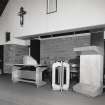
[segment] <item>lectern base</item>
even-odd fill
[[[77,92],[88,96],[95,97],[99,95],[101,95],[103,90],[102,91],[102,87],[97,87],[85,84],[81,83],[76,84],[73,88],[73,90]]]

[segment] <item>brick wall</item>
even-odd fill
[[[28,47],[20,45],[10,44],[6,44],[8,45],[4,45],[4,59],[3,57],[4,61],[4,73],[11,73],[12,68],[13,67],[7,64],[19,64],[23,63],[23,57],[24,55],[28,55],[29,54]]]
[[[68,60],[76,57],[77,55],[78,54],[73,51],[73,48],[85,46],[89,46],[90,44],[90,35],[88,34],[84,35],[86,34],[78,36],[73,37],[75,36],[69,37],[57,38],[47,39],[41,40],[40,49],[40,61],[42,64],[46,64],[50,65],[51,64],[56,60],[62,59],[64,60]]]

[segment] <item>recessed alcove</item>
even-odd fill
[[[79,52],[75,53],[77,52],[73,51],[74,48],[82,47],[93,46],[101,47],[104,51],[104,26],[94,26],[92,27],[86,27],[77,29],[62,31],[52,32],[35,35],[32,35],[20,37],[19,38],[24,40],[28,40],[39,41],[39,49],[37,49],[36,45],[33,45],[34,50],[36,50],[40,53],[38,57],[40,60],[40,64],[45,65],[47,65],[49,67],[49,71],[50,73],[52,69],[52,65],[55,61],[60,60],[65,60],[69,62],[73,59],[77,60],[76,59],[80,54]],[[30,45],[31,47],[31,44]]]

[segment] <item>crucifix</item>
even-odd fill
[[[20,7],[20,11],[18,12],[18,16],[20,16],[20,25],[23,26],[24,22],[24,16],[26,13],[26,12],[23,7]]]

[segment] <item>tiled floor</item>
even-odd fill
[[[33,84],[25,83],[21,82],[15,83],[17,84],[12,83],[10,76],[6,75],[4,76],[0,76],[0,105],[105,105],[105,96],[104,94],[101,96],[94,98],[88,97],[74,92],[70,90],[68,91],[64,91],[61,93],[58,91],[53,91],[51,88],[51,84],[48,84],[42,87],[38,88]],[[4,103],[6,104],[3,104]]]

